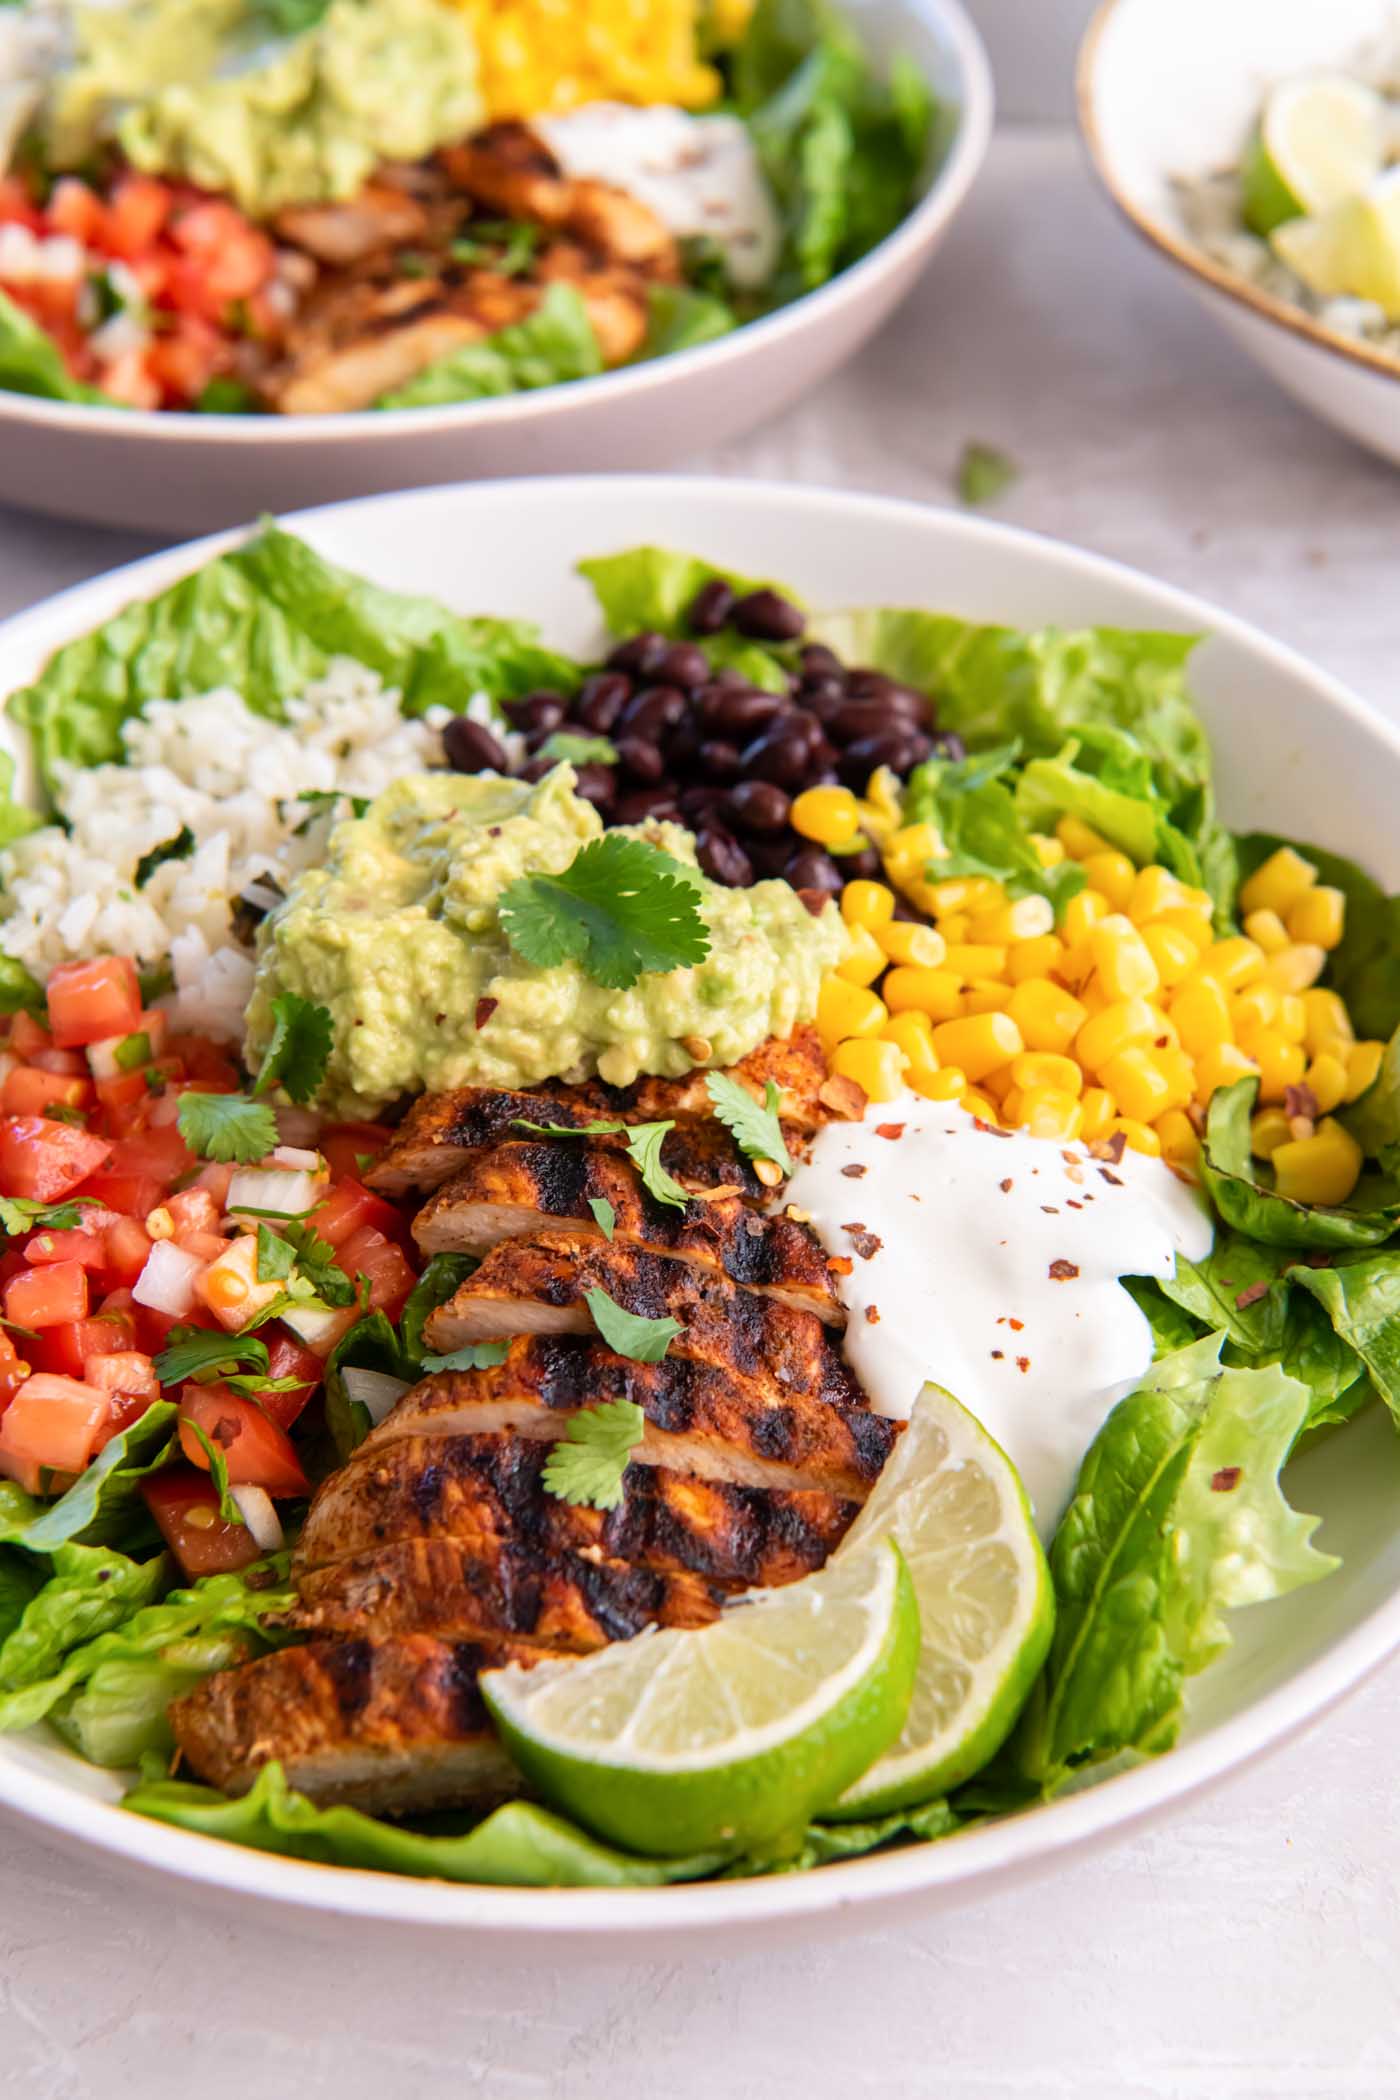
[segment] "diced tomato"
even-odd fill
[[[54,233],[67,235],[85,246],[99,248],[104,245],[105,210],[100,196],[85,183],[73,177],[63,177],[56,182],[47,203],[45,215],[48,228]]]
[[[37,1373],[20,1385],[0,1421],[0,1471],[37,1486],[39,1468],[79,1474],[89,1462],[96,1436],[109,1411],[107,1394],[74,1378]]]
[[[68,1195],[107,1163],[114,1151],[111,1143],[70,1125],[38,1117],[0,1117],[0,1187],[8,1194],[50,1203]]]
[[[146,354],[146,367],[153,381],[173,400],[184,402],[197,398],[212,377],[229,364],[230,350],[227,338],[209,321],[191,313],[180,315],[172,328],[153,339]],[[182,270],[189,265],[176,265]]]
[[[179,1035],[172,1035],[166,1046],[168,1054],[181,1059],[189,1076],[203,1084],[207,1091],[236,1091],[240,1083],[237,1071],[224,1052],[204,1038]]]
[[[104,245],[109,253],[127,260],[133,260],[151,247],[164,227],[174,197],[168,185],[147,176],[131,173],[123,176],[117,183],[107,206]]]
[[[234,1169],[231,1164],[211,1162],[199,1174],[196,1186],[209,1194],[218,1212],[222,1213],[226,1205]]]
[[[75,1262],[85,1268],[100,1269],[106,1265],[105,1234],[77,1228],[58,1230],[47,1228],[30,1236],[24,1250],[27,1262],[38,1267],[63,1262]]]
[[[189,1314],[181,1316],[169,1315],[151,1307],[136,1305],[134,1311],[137,1347],[153,1356],[157,1355],[167,1346],[170,1334],[177,1326],[192,1326],[215,1331],[219,1324],[203,1306],[196,1305]]]
[[[0,1414],[7,1407],[14,1393],[35,1367],[25,1358],[21,1356],[14,1339],[6,1330],[0,1328]]]
[[[104,1267],[108,1275],[120,1284],[132,1285],[140,1275],[151,1249],[152,1241],[143,1224],[137,1218],[121,1218],[104,1233],[105,1254]]]
[[[59,966],[48,979],[47,994],[49,1022],[55,1046],[62,1048],[81,1047],[108,1037],[135,1033],[141,1014],[140,988],[134,961],[125,957],[104,957]]]
[[[177,1237],[183,1241],[186,1234],[193,1233],[213,1234],[218,1224],[220,1213],[219,1207],[206,1189],[197,1186],[170,1196],[163,1207],[168,1211]]]
[[[209,1461],[187,1424],[194,1423],[224,1455],[230,1484],[260,1484],[272,1497],[308,1494],[310,1488],[289,1437],[253,1402],[216,1383],[207,1385],[187,1384],[182,1390],[180,1440],[185,1457],[194,1465],[207,1469]]]
[[[369,1311],[382,1310],[392,1319],[397,1317],[417,1279],[401,1248],[372,1227],[360,1227],[336,1252],[337,1265],[353,1280],[363,1274],[370,1284]]]
[[[163,1191],[162,1183],[152,1175],[105,1171],[90,1177],[80,1192],[114,1211],[143,1219],[159,1204]]]
[[[294,1388],[279,1392],[266,1391],[258,1396],[258,1405],[281,1429],[288,1430],[301,1413],[320,1383],[324,1367],[321,1358],[303,1345],[279,1323],[273,1322],[261,1331],[269,1352],[269,1375],[274,1380],[291,1377],[306,1381]]]
[[[116,1077],[100,1079],[96,1082],[96,1092],[99,1104],[108,1115],[144,1105],[151,1095],[143,1069],[120,1073]]]
[[[83,1320],[88,1313],[89,1287],[87,1272],[80,1264],[70,1261],[43,1268],[33,1268],[11,1279],[4,1288],[5,1316],[18,1326],[38,1330],[59,1326],[67,1322]]]
[[[31,1061],[36,1053],[54,1048],[53,1038],[47,1030],[26,1011],[21,1010],[15,1014],[11,1027],[9,1046],[16,1055],[27,1061]]]
[[[89,1076],[87,1060],[82,1051],[42,1048],[33,1052],[26,1062],[42,1071],[71,1078]]]
[[[123,405],[135,409],[153,410],[161,406],[161,388],[147,368],[147,349],[133,346],[101,365],[101,386],[104,393]]]
[[[141,1492],[149,1510],[185,1575],[191,1579],[244,1567],[259,1557],[259,1549],[245,1525],[227,1523],[219,1517],[218,1498],[208,1474],[187,1465],[164,1469],[142,1483]]]
[[[14,176],[0,178],[0,224],[16,224],[25,226],[30,232],[39,232],[43,225],[42,214],[34,205],[22,181]]]
[[[31,1066],[17,1066],[7,1074],[0,1089],[0,1113],[9,1116],[44,1116],[49,1109],[56,1105],[77,1110],[85,1109],[92,1100],[92,1084],[83,1078],[62,1076]]]
[[[137,1132],[120,1138],[114,1146],[110,1163],[111,1173],[154,1177],[163,1191],[199,1164],[174,1126]]]
[[[397,1237],[404,1230],[404,1222],[393,1206],[351,1177],[336,1182],[314,1212],[312,1219],[316,1232],[333,1247],[342,1247],[360,1228],[369,1227],[389,1238]]]
[[[225,201],[211,198],[174,217],[170,230],[174,244],[190,257],[200,273],[200,297],[187,301],[175,293],[175,303],[218,320],[224,307],[257,291],[270,273],[275,255],[268,238]]]
[[[149,1402],[160,1398],[160,1387],[152,1359],[142,1352],[116,1350],[88,1357],[85,1366],[85,1381],[106,1392],[134,1397],[143,1396]]]
[[[108,1393],[109,1411],[106,1421],[100,1425],[94,1443],[95,1457],[110,1441],[142,1416],[152,1403],[145,1394]]]
[[[346,1123],[327,1126],[322,1130],[317,1141],[337,1180],[345,1178],[359,1178],[363,1172],[360,1161],[364,1155],[378,1154],[388,1146],[393,1134],[387,1127],[368,1123]]]
[[[135,1347],[135,1320],[129,1292],[122,1291],[105,1298],[99,1311],[79,1324],[79,1344],[85,1360],[100,1354],[115,1354],[131,1352]],[[128,1299],[128,1303],[120,1308],[116,1302],[120,1298]]]

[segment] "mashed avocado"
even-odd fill
[[[506,884],[524,873],[561,873],[603,826],[592,805],[575,794],[573,769],[563,763],[538,783],[438,773],[405,776],[332,836],[326,866],[303,873],[260,931],[258,977],[248,1016],[248,1059],[256,1067],[271,1029],[270,1001],[290,990],[330,1008],[336,1035],[321,1105],[344,1116],[373,1116],[399,1094],[472,1083],[513,1086],[593,1074],[622,1086],[643,1072],[676,1077],[699,1062],[727,1065],[814,1014],[820,975],[843,955],[848,941],[834,904],[814,918],[788,884],[776,880],[735,891],[696,877],[711,944],[707,959],[693,967],[644,975],[626,991],[601,988],[575,962],[539,969],[514,953],[499,923],[498,900]],[[679,827],[658,823],[643,834],[679,860],[695,864],[694,840]]]
[[[333,0],[318,24],[289,40],[257,42],[244,0],[130,0],[130,5],[83,8],[77,16],[78,61],[56,86],[48,124],[48,149],[55,166],[77,166],[101,140],[113,137],[136,168],[229,195],[253,217],[266,217],[288,205],[346,198],[358,190],[380,161],[416,159],[478,127],[483,113],[474,40],[461,14],[433,0]]]

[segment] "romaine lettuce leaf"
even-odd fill
[[[656,284],[648,289],[648,329],[638,360],[646,361],[716,340],[733,331],[739,324],[739,317],[731,305],[718,294],[684,285]]]
[[[1348,1205],[1339,1207],[1309,1206],[1279,1195],[1266,1178],[1269,1169],[1253,1159],[1250,1143],[1250,1122],[1258,1087],[1257,1080],[1245,1079],[1215,1093],[1209,1107],[1201,1163],[1202,1180],[1220,1216],[1246,1238],[1276,1247],[1304,1250],[1373,1247],[1388,1239],[1400,1223],[1400,1183],[1390,1176],[1364,1172]]]
[[[1067,860],[1047,870],[1042,864],[1008,781],[1015,771],[1019,748],[1013,744],[980,751],[961,761],[932,760],[914,769],[906,787],[904,821],[934,823],[940,834],[947,854],[931,865],[937,879],[981,874],[1002,880],[1011,895],[1040,894],[1052,898],[1058,911],[1086,882],[1079,864]]]
[[[647,545],[579,562],[578,571],[593,588],[608,631],[622,637],[647,629],[675,635],[686,635],[685,613],[700,590],[712,580],[723,578],[741,595],[762,586],[760,581],[722,569],[699,557]],[[776,691],[787,691],[790,652],[751,641],[728,629],[699,642],[714,667],[735,667],[753,685]]]
[[[69,1651],[120,1624],[136,1610],[154,1600],[169,1580],[170,1564],[163,1554],[140,1562],[106,1548],[69,1544],[58,1547],[52,1558],[50,1574],[0,1647],[0,1694],[12,1692],[53,1674]]]
[[[1374,1387],[1400,1424],[1400,1252],[1382,1252],[1324,1267],[1299,1266],[1291,1272],[1291,1279],[1321,1307],[1335,1335],[1362,1364]]]
[[[381,409],[405,409],[465,402],[517,393],[593,376],[603,371],[603,361],[597,337],[584,302],[573,285],[553,283],[534,312],[476,342],[466,344],[440,358],[401,387],[382,395],[374,405]]]
[[[1256,833],[1243,836],[1238,841],[1240,875],[1242,880],[1281,846],[1290,845],[1317,868],[1319,882],[1342,889],[1347,901],[1343,941],[1329,957],[1325,981],[1343,997],[1359,1037],[1389,1039],[1400,1026],[1400,896],[1388,897],[1379,885],[1353,862],[1327,850],[1276,835]]]
[[[56,343],[26,312],[0,290],[0,389],[67,402],[117,407],[122,405],[97,389],[71,377]]]
[[[0,1549],[0,1642],[4,1641],[20,1623],[27,1607],[43,1585],[44,1577],[40,1568],[19,1553],[8,1549]]]

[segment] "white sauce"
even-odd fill
[[[531,128],[543,138],[568,178],[602,181],[622,189],[649,207],[678,238],[706,236],[722,251],[731,279],[741,287],[761,287],[771,277],[779,255],[779,219],[747,128],[739,119],[726,116],[696,117],[669,105],[641,107],[598,101],[557,117],[531,118]]]
[[[1154,1355],[1149,1322],[1117,1279],[1126,1274],[1170,1278],[1178,1251],[1194,1261],[1208,1254],[1214,1233],[1202,1200],[1159,1161],[1129,1152],[1116,1164],[1090,1158],[1085,1148],[989,1129],[962,1110],[909,1095],[870,1110],[864,1123],[835,1122],[821,1130],[790,1184],[788,1201],[807,1217],[828,1253],[853,1261],[839,1288],[850,1315],[845,1349],[876,1410],[905,1420],[925,1379],[943,1385],[973,1411],[1017,1466],[1046,1537],[1070,1498],[1081,1460],[1112,1407],[1141,1380]]]

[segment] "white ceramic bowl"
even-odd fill
[[[1337,684],[1267,637],[1199,601],[1102,559],[1001,526],[888,500],[754,483],[614,477],[502,483],[401,494],[320,510],[289,521],[326,555],[391,586],[435,593],[460,609],[539,618],[552,642],[583,652],[601,640],[591,596],[571,571],[578,558],[647,540],[695,551],[745,571],[785,579],[814,605],[915,604],[1013,624],[1102,622],[1204,632],[1192,680],[1217,750],[1225,816],[1239,827],[1267,826],[1356,854],[1392,887],[1400,886],[1400,737]],[[308,1866],[181,1833],[121,1812],[114,1782],[42,1736],[0,1738],[0,1801],[66,1838],[220,1891],[319,1911],[325,1923],[378,1919],[485,1935],[563,1938],[575,1952],[712,1935],[730,1951],[751,1932],[842,1926],[901,1905],[950,1903],[1051,1865],[1060,1855],[1129,1828],[1303,1726],[1400,1645],[1400,1443],[1380,1408],[1301,1460],[1289,1477],[1297,1506],[1324,1514],[1321,1544],[1344,1557],[1338,1575],[1236,1618],[1237,1646],[1193,1686],[1187,1739],[1175,1752],[1022,1817],[936,1843],[800,1875],[652,1891],[533,1891],[468,1888]],[[230,535],[165,553],[71,590],[0,628],[0,694],[27,682],[50,651],[137,596],[155,592],[229,543]]]
[[[726,441],[789,405],[858,349],[911,288],[969,192],[990,138],[993,98],[986,52],[957,0],[843,0],[873,49],[884,58],[906,51],[930,80],[942,109],[922,195],[901,225],[868,256],[815,293],[715,343],[584,381],[482,402],[439,408],[297,417],[222,417],[71,406],[0,391],[0,501],[129,528],[183,533],[250,521],[258,512],[442,482],[445,478],[649,468],[703,444]]]
[[[1095,166],[1111,197],[1139,233],[1186,275],[1205,306],[1267,373],[1307,408],[1377,454],[1400,464],[1400,365],[1366,345],[1345,340],[1290,304],[1262,292],[1209,258],[1189,240],[1173,202],[1170,179],[1236,163],[1270,84],[1293,73],[1341,68],[1396,24],[1395,0],[1104,0],[1081,47],[1078,70],[1079,121]]]

